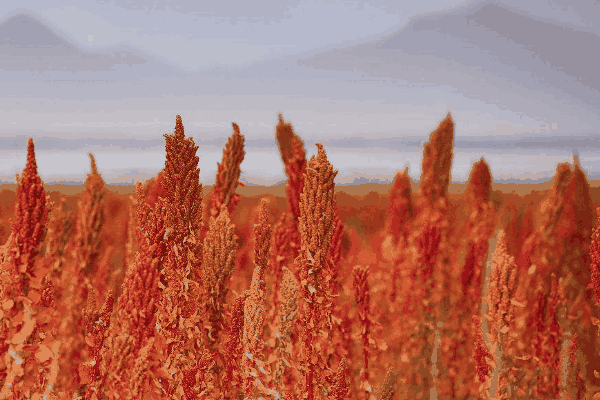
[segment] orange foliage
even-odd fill
[[[432,134],[423,151],[423,170],[419,184],[411,182],[407,169],[397,174],[386,195],[372,192],[359,199],[334,186],[336,172],[320,142],[317,155],[307,160],[303,142],[280,114],[275,136],[287,178],[285,198],[272,195],[244,196],[237,192],[244,154],[244,137],[235,123],[211,192],[203,196],[194,141],[185,135],[181,117],[177,115],[174,134],[164,136],[167,155],[164,169],[145,185],[138,183],[130,199],[106,188],[93,158],[84,192],[72,197],[46,192],[37,171],[33,141],[28,142],[27,165],[13,193],[3,191],[2,226],[8,226],[0,252],[0,397],[19,399],[210,399],[259,398],[282,399],[426,399],[434,387],[443,399],[524,399],[589,398],[600,384],[593,370],[600,370],[600,357],[596,341],[600,326],[600,236],[595,228],[600,220],[600,208],[595,211],[594,193],[580,165],[559,164],[552,189],[523,196],[492,190],[492,173],[483,158],[474,164],[464,194],[449,194],[455,126],[449,114]],[[560,352],[565,341],[569,342],[568,355]],[[493,255],[489,245],[497,240]],[[496,360],[495,348],[503,354]]]

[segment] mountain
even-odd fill
[[[488,0],[481,3],[469,10],[433,18],[424,18],[413,22],[405,31],[394,34],[375,44],[378,49],[400,50],[410,55],[431,54],[439,58],[452,59],[466,66],[482,66],[483,71],[504,72],[501,67],[513,67],[519,72],[541,71],[535,78],[554,86],[559,85],[564,89],[571,88],[552,71],[560,71],[567,75],[596,90],[600,90],[600,80],[595,67],[597,56],[593,50],[600,47],[600,37],[592,33],[568,29],[551,23],[539,21]],[[523,74],[513,73],[510,78],[523,77]],[[548,68],[538,68],[541,61]],[[446,46],[455,41],[457,45]],[[424,40],[414,40],[421,36]]]
[[[8,19],[0,24],[0,44],[4,47],[27,48],[37,48],[52,49],[59,54],[69,55],[78,53],[78,49],[73,46],[33,16],[25,14],[18,14]]]
[[[0,23],[0,78],[4,81],[35,81],[35,77],[52,78],[63,80],[76,80],[89,79],[109,81],[128,81],[156,77],[181,79],[186,75],[184,71],[163,62],[150,55],[127,46],[110,47],[97,52],[88,52],[69,42],[37,18],[30,14],[23,13],[12,16]]]
[[[591,32],[535,18],[529,13],[493,0],[483,0],[453,11],[414,18],[403,28],[378,40],[321,53],[298,61],[298,65],[326,70],[351,71],[368,76],[401,80],[405,85],[428,86],[448,86],[464,96],[516,112],[531,111],[528,116],[547,117],[547,112],[535,102],[562,100],[572,106],[580,107],[597,115],[600,111],[600,78],[596,69],[596,49],[600,48],[600,37]]]

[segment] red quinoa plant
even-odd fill
[[[497,214],[492,196],[491,170],[483,159],[474,164],[464,196],[466,221],[458,221],[457,207],[448,192],[453,154],[454,124],[449,114],[431,135],[423,151],[423,170],[418,190],[413,195],[407,169],[397,175],[389,193],[387,228],[365,242],[345,224],[336,199],[335,172],[321,143],[317,143],[317,154],[307,161],[303,142],[280,116],[275,135],[287,177],[286,208],[279,216],[266,198],[261,199],[250,235],[241,248],[235,210],[245,141],[236,123],[224,150],[214,186],[204,205],[194,140],[185,136],[181,117],[177,115],[174,134],[165,135],[167,162],[152,186],[137,183],[128,218],[118,228],[125,238],[122,263],[108,264],[112,251],[101,243],[104,220],[111,217],[103,208],[105,187],[94,160],[76,218],[75,235],[71,237],[70,219],[62,204],[54,213],[37,172],[32,139],[28,144],[27,166],[19,179],[11,235],[0,251],[0,349],[0,398],[27,399],[259,399],[398,399],[427,398],[434,390],[443,399],[524,399],[589,398],[598,377],[597,333],[600,290],[599,234],[588,182],[578,163],[558,165],[553,187],[534,221],[531,207],[515,226],[516,206],[511,210],[513,221],[497,233],[497,245],[491,257],[489,280],[484,281],[489,249]],[[251,279],[235,269],[239,250],[252,255],[253,271]],[[248,289],[240,294],[230,290],[232,283]],[[492,385],[495,372],[500,376],[497,389]],[[568,355],[559,352],[567,339]],[[566,361],[566,376],[560,367]],[[495,360],[496,347],[502,354]]]

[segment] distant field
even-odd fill
[[[530,194],[535,191],[543,192],[552,188],[554,182],[554,178],[549,181],[537,184],[492,183],[492,190],[507,194],[513,193],[520,196],[524,196]],[[387,195],[392,184],[367,183],[359,185],[336,186],[336,192],[343,192],[355,196],[363,196],[373,191],[383,195]],[[285,197],[285,182],[278,185],[266,187],[260,186],[247,186],[242,188],[238,188],[237,191],[240,195],[249,197],[264,194],[270,194],[280,197]],[[50,184],[44,186],[46,190],[50,192],[55,191],[67,195],[76,195],[85,191],[85,185],[68,185]],[[136,188],[132,185],[114,185],[106,184],[108,190],[120,194],[133,194]],[[450,183],[449,190],[449,194],[463,194],[468,184]],[[592,197],[594,200],[598,197],[600,203],[600,180],[591,180],[589,183],[592,190]],[[5,190],[16,191],[16,184],[4,184],[0,186],[0,191]],[[208,193],[213,187],[209,185],[204,185],[203,193]],[[412,189],[414,193],[418,189],[419,183],[412,182]]]

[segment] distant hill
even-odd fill
[[[23,13],[12,16],[0,23],[0,72],[29,72],[29,75],[9,75],[14,79],[24,79],[32,73],[43,74],[64,80],[71,80],[83,79],[79,74],[76,78],[73,74],[90,73],[88,77],[98,80],[119,81],[150,77],[173,77],[182,78],[186,76],[185,71],[164,63],[145,53],[126,46],[118,46],[106,48],[98,52],[92,52],[84,51],[64,38],[33,15]],[[8,79],[8,75],[4,75],[4,79]]]
[[[597,55],[593,49],[600,49],[600,37],[594,33],[576,30],[536,19],[526,13],[493,0],[482,0],[465,7],[431,16],[416,17],[401,29],[378,40],[325,52],[298,61],[299,65],[321,69],[341,71],[355,71],[358,76],[365,75],[406,81],[410,85],[418,87],[448,85],[464,96],[530,116],[547,117],[547,111],[535,103],[541,101],[541,95],[550,98],[562,98],[570,104],[584,107],[596,113],[600,110],[600,76],[595,68]],[[594,25],[600,25],[599,19]]]

